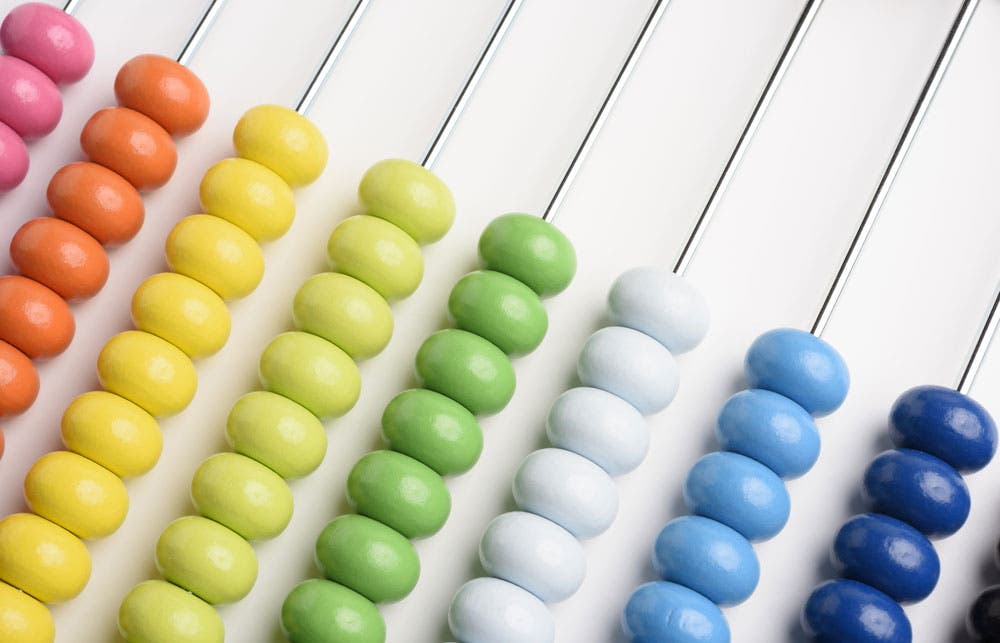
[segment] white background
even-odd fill
[[[560,643],[618,641],[620,610],[634,586],[653,578],[649,551],[660,526],[682,511],[680,485],[694,459],[714,448],[713,419],[725,398],[742,387],[742,355],[753,338],[770,327],[809,326],[959,4],[957,0],[829,0],[820,12],[688,273],[710,302],[714,324],[704,344],[681,359],[682,387],[673,406],[652,419],[651,455],[637,471],[620,479],[621,509],[612,530],[586,544],[590,573],[580,593],[554,609]],[[418,545],[423,567],[420,584],[404,602],[384,608],[391,642],[447,640],[446,614],[451,595],[465,580],[479,573],[476,546],[487,521],[511,504],[509,484],[519,460],[544,442],[543,421],[550,402],[573,382],[575,357],[584,340],[602,321],[605,292],[616,274],[639,263],[671,266],[802,6],[799,0],[673,0],[557,219],[578,250],[580,269],[572,288],[549,303],[551,333],[539,351],[517,361],[518,393],[505,412],[483,421],[486,449],[474,471],[449,481],[454,509],[444,530]],[[983,0],[830,326],[827,337],[847,359],[854,382],[846,404],[820,423],[824,441],[820,462],[808,475],[789,484],[794,509],[784,533],[757,547],[762,569],[760,587],[748,602],[727,612],[736,642],[796,640],[799,608],[813,586],[828,575],[827,550],[837,527],[856,510],[861,475],[870,458],[886,447],[886,415],[893,400],[910,385],[954,383],[1000,278],[997,174],[1000,170],[1000,0]],[[376,0],[310,114],[330,141],[331,160],[321,180],[297,193],[298,217],[288,236],[266,246],[267,273],[256,293],[232,306],[233,332],[226,349],[199,364],[200,389],[189,409],[165,422],[162,461],[152,473],[128,483],[132,508],[120,532],[91,546],[95,571],[81,597],[54,610],[61,643],[115,641],[119,600],[135,583],[154,576],[152,545],[165,524],[189,511],[189,479],[201,460],[224,447],[223,429],[229,405],[256,385],[256,361],[268,338],[290,327],[290,302],[299,283],[323,267],[325,239],[336,222],[357,211],[354,192],[363,169],[381,158],[421,156],[499,14],[503,0]],[[278,641],[277,614],[284,596],[298,581],[317,574],[312,562],[313,539],[326,521],[344,510],[343,485],[352,462],[378,444],[378,419],[385,402],[412,382],[412,359],[422,339],[445,323],[446,294],[459,276],[476,265],[475,239],[491,217],[510,211],[541,211],[652,4],[649,0],[528,0],[435,168],[454,191],[460,215],[447,238],[426,250],[426,277],[417,294],[395,307],[397,332],[386,352],[362,365],[363,395],[350,415],[328,424],[330,448],[322,468],[292,485],[298,510],[284,535],[257,547],[261,565],[257,586],[243,602],[222,609],[230,642]],[[71,398],[96,386],[95,358],[107,337],[129,326],[128,303],[136,284],[164,266],[162,243],[173,222],[198,210],[197,184],[208,165],[230,154],[230,131],[244,109],[264,101],[292,105],[352,6],[348,0],[231,0],[191,65],[212,92],[213,112],[202,130],[179,143],[179,168],[169,185],[146,196],[147,224],[134,242],[111,252],[112,275],[100,295],[74,307],[79,328],[69,351],[41,367],[42,390],[34,409],[5,425],[8,452],[0,464],[0,512],[20,511],[22,475],[39,455],[59,446],[58,419]],[[76,137],[91,112],[112,102],[116,68],[138,52],[175,55],[203,9],[201,0],[85,0],[77,13],[96,39],[98,61],[87,79],[65,90],[65,116],[54,134],[30,145],[32,168],[23,186],[0,199],[0,244],[26,220],[47,213],[43,189],[58,166],[81,157]],[[908,609],[918,642],[961,641],[964,612],[981,587],[1000,578],[989,562],[1000,531],[999,464],[967,479],[973,494],[972,518],[959,534],[939,543],[943,577],[931,598]],[[1000,355],[993,351],[973,393],[993,412],[1000,412]]]

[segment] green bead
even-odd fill
[[[349,474],[347,486],[348,500],[359,513],[384,523],[408,538],[426,537],[435,533],[442,527],[450,512],[451,502],[449,493],[441,476],[425,465],[410,457],[396,452],[383,450],[369,453],[359,460]]]
[[[457,474],[469,470],[479,458],[483,445],[483,435],[475,417],[464,407],[453,400],[436,392],[424,389],[412,389],[398,394],[387,406],[382,416],[382,429],[384,438],[390,449],[410,456],[426,465],[441,475]]]
[[[393,331],[393,316],[387,301],[371,287],[356,278],[342,274],[329,272],[318,274],[305,281],[296,294],[293,305],[293,320],[297,328],[326,339],[340,348],[355,360],[370,357],[382,351],[389,341]]]
[[[200,514],[229,528],[247,540],[258,540],[274,538],[284,530],[291,518],[293,510],[293,501],[291,491],[283,479],[265,466],[245,456],[233,453],[219,453],[208,458],[199,466],[192,481],[191,496],[195,508]]]
[[[503,215],[493,220],[482,233],[479,242],[479,254],[488,269],[498,271],[520,280],[542,297],[554,295],[564,290],[572,280],[576,269],[576,256],[572,245],[565,235],[552,225],[535,216],[514,213]]]
[[[174,521],[162,532],[156,544],[155,556],[157,568],[166,580],[193,593],[210,604],[220,604],[231,603],[241,599],[251,590],[256,579],[258,566],[255,552],[248,542],[229,529],[212,520],[199,516],[185,516]]]
[[[128,643],[222,643],[224,639],[224,628],[222,620],[214,608],[195,596],[175,585],[161,580],[147,580],[135,586],[122,601],[118,615],[118,627],[122,637]]]
[[[227,421],[226,434],[227,442],[232,449],[257,461],[268,467],[284,478],[302,477],[312,472],[322,462],[327,446],[327,438],[322,424],[312,413],[297,403],[281,395],[267,391],[255,391],[240,397],[230,411]]]
[[[265,389],[284,396],[300,404],[321,419],[343,415],[354,406],[360,393],[360,375],[354,361],[340,348],[326,340],[305,332],[293,331],[278,335],[266,347],[259,361],[259,378]]]
[[[364,516],[350,514],[341,516],[328,523],[318,537],[315,550],[318,565],[327,578],[352,589],[375,603],[400,600],[410,593],[419,579],[420,566],[419,559],[412,543],[395,530],[377,521]]]
[[[385,643],[386,629],[381,615],[373,603],[359,594],[341,585],[327,580],[311,579],[301,583],[290,592],[283,603],[281,613],[281,627],[290,643]]]
[[[327,262],[330,269],[362,281],[388,300],[395,300],[407,297],[415,291],[423,277],[423,257],[417,243],[403,230],[389,222],[372,216],[358,215],[344,220],[334,230],[329,238],[327,246]]]
[[[421,245],[437,241],[445,235],[452,225],[455,215],[455,204],[450,190],[437,176],[417,163],[400,159],[389,159],[376,163],[363,175],[359,188],[359,198],[367,214],[389,221],[403,230]]]
[[[476,334],[490,341],[509,355],[522,355],[531,352],[540,344],[546,333],[548,324],[547,313],[538,295],[519,280],[499,272],[489,271],[476,271],[466,275],[457,282],[450,295],[448,304],[449,312],[457,327]]]
[[[515,375],[509,358],[496,346],[479,336],[463,330],[447,329],[432,334],[420,347],[416,360],[416,373],[423,387],[439,392],[460,403],[475,415],[480,415],[496,413],[505,407],[513,395],[515,387]]]

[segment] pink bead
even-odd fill
[[[9,127],[0,122],[0,193],[8,191],[20,184],[27,172],[29,164],[29,159],[25,143],[17,133]]]
[[[3,55],[0,58],[0,120],[24,138],[32,138],[44,136],[53,130],[58,123],[62,113],[62,100],[58,89],[51,79],[34,66],[13,56]]]
[[[94,45],[89,33],[76,19],[57,8],[47,4],[32,2],[15,7],[7,16],[0,27],[0,41],[6,53],[30,63],[42,71],[57,84],[75,82],[84,77],[91,67],[94,60]]]

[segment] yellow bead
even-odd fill
[[[68,449],[94,461],[120,477],[125,478],[146,473],[156,464],[162,449],[162,434],[155,419],[139,406],[120,396],[104,391],[91,391],[81,395],[71,402],[64,413],[61,426],[63,442]]]
[[[237,124],[233,136],[234,144],[239,156],[260,163],[273,171],[293,187],[304,185],[315,181],[322,172],[327,161],[327,146],[322,134],[314,124],[303,116],[288,108],[275,105],[260,105],[247,110]]]
[[[107,342],[98,357],[98,373],[100,382],[104,388],[133,402],[155,417],[173,415],[184,409],[194,396],[197,384],[197,375],[191,360],[181,350],[164,340],[146,332],[133,330],[120,333]]]
[[[297,403],[281,395],[267,391],[254,391],[243,396],[234,404],[227,418],[226,436],[228,444],[237,452],[252,458],[271,469],[284,478],[302,477],[312,472],[322,461],[326,451],[327,441],[323,425],[312,413]]]
[[[41,603],[27,594],[0,581],[0,641],[7,643],[49,643],[55,640],[55,626],[49,610]]]
[[[284,530],[291,518],[293,510],[292,494],[286,482],[276,473],[257,461],[237,453],[217,453],[204,461],[195,473],[191,487],[191,498],[196,510],[202,515],[224,525],[248,540],[263,540],[276,537]]]
[[[56,451],[40,457],[26,475],[24,487],[24,495],[29,508],[35,513],[59,525],[83,539],[104,537],[116,531],[127,515],[129,504],[128,494],[120,478],[94,462],[77,454],[64,451]]]
[[[176,520],[166,527],[157,541],[155,553],[157,568],[165,579],[195,594],[210,604],[222,604],[234,602],[241,599],[251,590],[256,579],[258,567],[256,555],[250,544],[236,533],[214,521],[200,516],[186,516]]]
[[[294,331],[280,334],[271,341],[262,353],[259,363],[259,379],[266,390],[289,398],[307,409],[319,418],[339,417],[351,409],[359,397],[361,385],[360,375],[354,361],[342,350],[328,341],[309,333]]]
[[[282,236],[292,224],[295,213],[294,197],[290,186],[276,173],[257,162],[241,158],[230,158],[217,163],[206,172],[200,186],[200,201],[204,211],[233,223],[259,241],[273,240]]]
[[[384,219],[398,226],[420,244],[427,244],[442,238],[452,225],[455,214],[455,204],[450,190],[437,176],[417,163],[401,159],[389,159],[378,162],[365,172],[360,183],[358,193],[366,214]]]
[[[252,292],[260,282],[264,271],[263,251],[250,235],[231,223],[215,216],[203,214],[196,214],[184,218],[174,226],[166,241],[166,257],[172,270],[197,280],[210,288],[225,300],[241,298]]]
[[[358,215],[347,218],[336,227],[328,240],[327,251],[328,264],[332,270],[354,277],[368,285],[388,300],[405,298],[414,292],[422,279],[423,271],[423,259],[419,246],[410,236],[394,225],[382,219],[365,215]]]
[[[369,286],[353,277],[336,273],[320,273],[307,280],[296,293],[293,305],[293,319],[297,328],[324,338],[342,349],[355,360],[366,358],[381,352],[390,340],[393,330],[393,315],[386,300]]]
[[[33,514],[20,513],[10,515],[0,521],[0,580],[21,589],[44,603],[60,603],[75,597],[84,587],[89,579],[91,567],[89,552],[81,540],[60,526]]]
[[[192,358],[208,356],[220,350],[228,339],[230,328],[230,317],[226,305],[218,295],[205,285],[189,277],[174,273],[159,273],[146,279],[135,292],[131,305],[132,318],[137,328],[158,336],[175,345]]]
[[[118,619],[119,630],[126,643],[224,643],[224,629],[222,621],[215,609],[199,598],[172,584],[161,580],[150,580],[141,583],[132,589],[123,600],[119,610]]]

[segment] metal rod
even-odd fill
[[[82,1],[83,0],[67,0],[63,8],[64,12],[71,15],[76,11]]]
[[[296,105],[295,110],[300,114],[304,114],[309,110],[319,93],[323,84],[334,67],[339,57],[356,28],[371,0],[359,0],[349,16],[347,21],[328,51],[323,61]]]
[[[192,57],[210,29],[222,8],[225,0],[210,0],[208,5],[199,22],[176,58],[177,62],[183,65],[188,65]]]
[[[987,351],[1000,325],[1000,288],[999,286],[990,310],[978,336],[968,361],[962,373],[956,388],[960,393],[968,395],[979,371]]]

